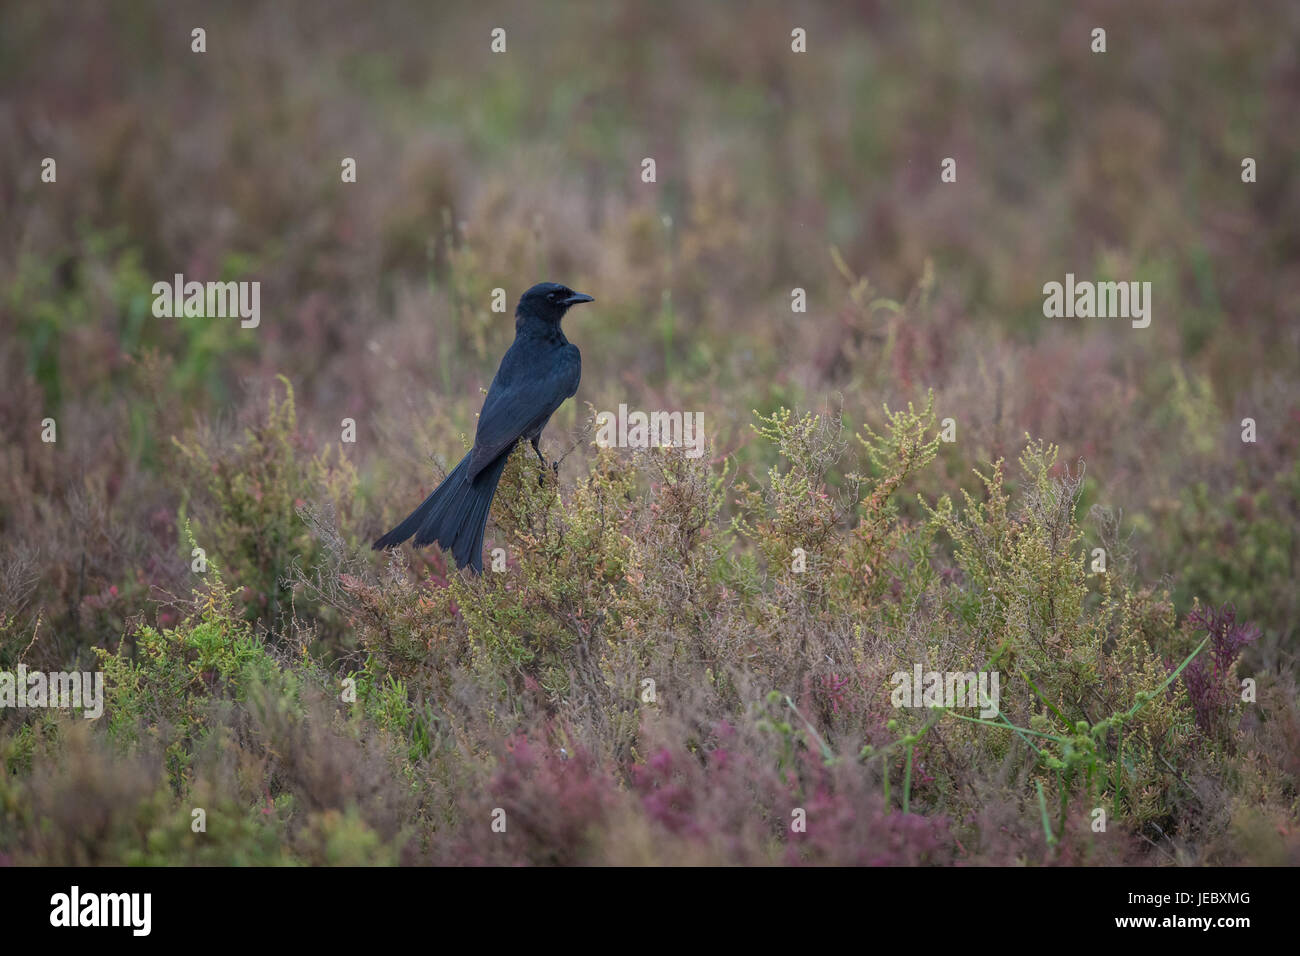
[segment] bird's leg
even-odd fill
[[[547,462],[540,450],[539,444],[540,440],[540,434],[531,439],[530,442],[543,468],[543,472],[539,474],[539,487],[544,483],[544,475]]]
[[[548,463],[540,450],[539,444],[540,440],[540,435],[530,440],[544,471]],[[550,467],[554,474],[558,477],[560,462],[558,459],[550,462]],[[539,475],[539,486],[544,482],[544,472]]]

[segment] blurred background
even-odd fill
[[[565,323],[585,362],[582,389],[554,418],[546,440],[572,478],[589,456],[589,407],[700,410],[718,457],[760,476],[772,453],[753,442],[752,410],[839,408],[851,428],[935,390],[937,413],[958,423],[930,492],[978,487],[970,468],[1020,449],[1026,433],[1061,444],[1063,463],[1087,460],[1084,504],[1113,507],[1144,579],[1169,583],[1181,612],[1198,593],[1234,603],[1267,633],[1257,653],[1275,653],[1295,635],[1300,387],[1295,376],[1300,276],[1300,7],[1293,3],[1114,3],[741,4],[83,3],[6,4],[0,29],[0,426],[0,519],[4,616],[27,634],[38,613],[51,623],[51,659],[73,659],[93,642],[112,648],[135,617],[165,617],[147,598],[186,589],[189,557],[180,522],[205,505],[184,436],[204,432],[219,449],[263,414],[282,374],[296,394],[296,439],[307,458],[330,448],[357,473],[356,493],[339,524],[349,543],[365,543],[421,498],[473,429],[482,394],[513,334],[513,316],[489,310],[494,287],[514,301],[534,281],[556,280],[596,296]],[[1141,331],[1121,319],[1044,319],[1042,285],[1075,277],[1152,282],[1153,322]],[[261,282],[261,327],[242,330],[236,320],[152,317],[152,285],[173,277]],[[1242,418],[1257,420],[1258,444],[1240,442]],[[342,419],[356,420],[357,443],[338,444]],[[39,440],[45,417],[58,421],[57,446]],[[956,183],[939,181],[943,158],[957,159]],[[340,182],[342,158],[356,159],[357,182]],[[40,181],[43,158],[57,159],[57,182]],[[490,53],[491,30],[506,30],[506,53]],[[793,288],[807,290],[807,313],[791,312]],[[1257,182],[1241,182],[1242,158],[1257,161]],[[806,29],[807,53],[791,52],[793,28]],[[1093,28],[1106,29],[1106,53],[1091,52]],[[206,30],[206,53],[191,52],[193,28]],[[645,157],[656,160],[656,183],[640,179]]]

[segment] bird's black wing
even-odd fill
[[[503,452],[508,453],[522,436],[543,424],[563,402],[577,391],[581,373],[580,353],[574,345],[567,344],[542,356],[531,355],[526,363],[519,361],[517,356],[508,353],[491,385],[480,416],[470,462],[468,477],[471,481]]]

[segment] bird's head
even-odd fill
[[[522,295],[516,310],[516,318],[536,318],[551,322],[558,323],[570,307],[577,304],[594,301],[591,296],[576,292],[564,285],[548,282],[544,282],[533,286]]]

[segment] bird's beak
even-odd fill
[[[595,301],[592,296],[580,293],[575,293],[563,301],[563,304],[568,306]]]

